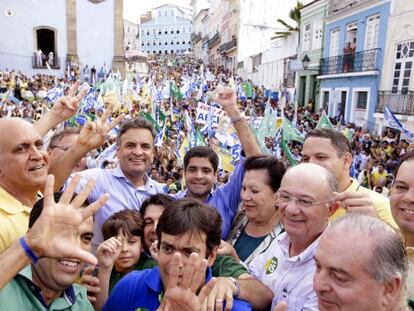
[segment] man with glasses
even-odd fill
[[[249,271],[271,289],[274,293],[273,306],[282,301],[287,301],[288,310],[318,310],[317,296],[312,286],[312,281],[315,269],[314,255],[319,241],[319,237],[328,225],[330,215],[339,207],[339,203],[333,200],[334,192],[339,191],[335,176],[326,169],[316,164],[305,163],[290,168],[283,177],[278,194],[278,205],[281,221],[286,231],[276,238],[276,243],[272,243],[268,250],[257,257],[249,264]]]

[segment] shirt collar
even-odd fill
[[[287,232],[284,232],[278,236],[277,239],[280,246],[287,259],[287,260],[296,262],[294,261],[304,262],[313,259],[314,255],[315,252],[322,234],[315,240],[303,251],[299,254],[295,256],[289,257],[290,240],[288,235]]]
[[[48,308],[41,294],[41,290],[37,285],[33,283],[33,276],[32,267],[33,266],[29,265],[24,268],[18,273],[18,276],[21,276],[26,282],[29,287],[33,287],[34,289],[34,293],[38,300],[47,308]],[[61,296],[62,298],[63,296],[68,303],[68,304],[72,305],[75,303],[77,294],[80,294],[80,290],[72,285],[69,286],[69,287],[64,290]]]
[[[351,192],[358,191],[358,190],[360,186],[359,182],[355,179],[352,178],[351,180],[351,184],[349,186],[344,192]]]
[[[126,177],[124,173],[120,167],[121,166],[117,166],[116,168],[110,170],[110,173],[114,176],[120,178],[122,178],[126,180],[130,183],[132,184],[130,180]],[[145,173],[143,177],[144,181],[144,186],[142,187],[148,188],[151,180],[146,173]]]
[[[0,209],[4,211],[9,214],[16,214],[24,212],[30,213],[31,209],[31,208],[24,205],[12,195],[4,189],[5,188],[0,187],[0,199],[1,201],[5,200],[0,205]]]

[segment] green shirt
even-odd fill
[[[40,288],[33,283],[32,278],[32,266],[28,265],[17,274],[0,292],[0,302],[1,310],[45,310],[49,311],[60,310],[83,311],[93,311],[94,309],[87,297],[86,288],[76,284],[74,284],[65,290],[60,297],[57,298],[47,307],[40,293]]]
[[[213,263],[212,270],[212,275],[215,277],[233,277],[237,279],[239,276],[245,273],[248,273],[248,271],[244,265],[236,261],[233,257],[229,256],[219,256],[221,255],[217,256],[215,262]]]
[[[141,253],[140,259],[139,260],[134,267],[133,270],[139,271],[147,269],[151,269],[156,266],[157,266],[157,262],[153,259],[149,257],[144,253]],[[113,267],[110,278],[109,287],[109,294],[110,294],[113,288],[116,284],[116,283],[120,281],[122,277],[126,275],[128,272],[126,273],[118,272],[115,267]]]

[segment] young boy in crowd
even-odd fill
[[[143,250],[143,241],[144,223],[140,212],[126,209],[114,214],[104,222],[102,229],[104,240],[98,247],[96,253],[99,267],[98,270],[99,286],[101,290],[96,296],[95,309],[100,310],[107,299],[109,294],[117,282],[128,273],[134,270],[142,270],[155,267],[157,262],[148,259],[140,255]]]

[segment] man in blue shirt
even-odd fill
[[[119,160],[119,165],[116,169],[109,170],[98,168],[87,170],[80,173],[82,178],[77,188],[79,192],[91,178],[95,180],[95,185],[91,193],[88,198],[89,201],[94,201],[105,193],[110,193],[110,198],[104,206],[95,215],[94,234],[93,245],[95,249],[103,240],[101,229],[104,222],[113,214],[126,208],[139,210],[142,202],[150,196],[164,191],[164,185],[156,182],[149,178],[146,172],[153,162],[154,158],[154,144],[155,132],[149,121],[140,118],[128,120],[121,125],[117,143],[117,156]]]
[[[222,228],[222,238],[226,239],[241,200],[240,196],[241,186],[244,175],[243,160],[238,163],[228,183],[220,187],[214,187],[217,179],[217,175],[219,159],[217,155],[211,148],[205,147],[196,147],[189,150],[184,157],[184,176],[187,189],[179,192],[173,197],[177,198],[190,197],[196,198],[212,206],[218,211],[221,216],[223,221]],[[250,128],[245,119],[241,115],[237,105],[237,99],[236,92],[229,88],[218,88],[216,96],[214,100],[221,105],[228,115],[236,131],[243,149],[247,158],[261,153],[260,148]]]
[[[175,285],[185,288],[191,287],[195,292],[200,291],[211,278],[211,269],[207,268],[206,277],[194,278],[190,279],[192,271],[205,269],[205,265],[211,266],[214,262],[221,239],[221,218],[217,211],[195,199],[185,198],[172,202],[165,210],[159,220],[156,231],[158,240],[159,256],[158,260],[159,266],[149,270],[131,272],[118,283],[113,290],[103,310],[144,310],[155,311],[162,303],[165,291]],[[251,310],[251,305],[244,301],[235,299],[232,310]],[[222,309],[223,300],[216,300],[216,306],[218,310]],[[197,256],[204,259],[204,264],[199,263],[195,264],[195,260]]]

